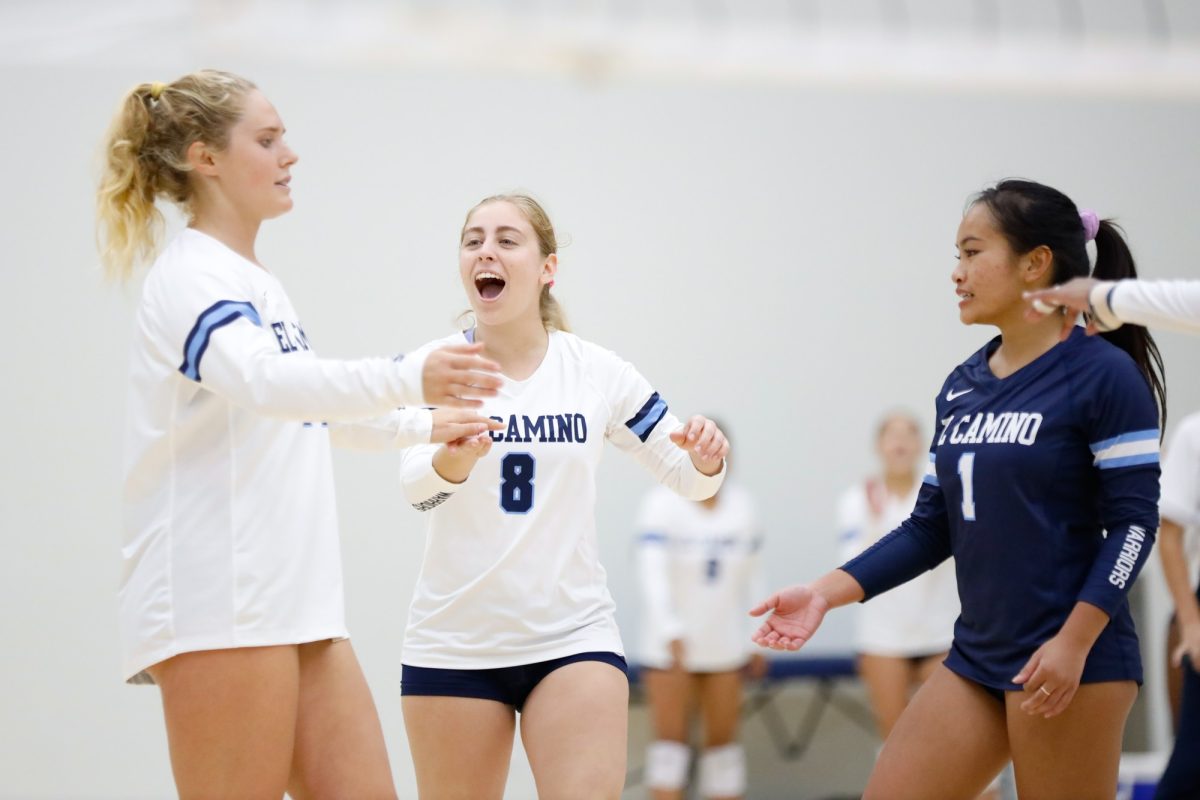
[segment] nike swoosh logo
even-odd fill
[[[957,398],[968,393],[973,391],[973,388],[970,388],[956,392],[953,390],[948,390],[947,394],[945,398],[947,402],[952,401]]]

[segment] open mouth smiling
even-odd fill
[[[506,281],[498,275],[489,271],[484,271],[477,274],[474,279],[476,289],[481,298],[486,301],[493,301],[498,298],[505,288]]]

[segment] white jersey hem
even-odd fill
[[[230,637],[226,636],[201,636],[184,639],[174,639],[157,648],[134,654],[125,662],[123,669],[124,682],[135,685],[155,683],[146,670],[172,657],[185,653],[216,650],[300,644],[329,640],[341,640],[350,638],[345,626],[310,633],[255,631],[253,636]]]

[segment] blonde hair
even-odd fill
[[[201,70],[184,76],[171,83],[143,83],[130,90],[122,100],[104,140],[104,166],[97,194],[97,218],[102,262],[110,279],[123,280],[130,276],[136,263],[152,257],[163,219],[154,201],[162,196],[188,212],[193,193],[188,177],[187,148],[198,140],[218,151],[227,147],[230,128],[242,117],[245,96],[256,87],[252,82],[230,73],[214,70]]]
[[[518,208],[529,222],[537,237],[541,256],[545,258],[557,252],[558,246],[553,226],[544,208],[533,198],[525,194],[514,193],[493,195],[482,200],[469,210],[463,225],[464,232],[471,217],[479,208],[494,202],[507,202]],[[557,300],[551,293],[551,287],[544,284],[539,299],[539,310],[543,326],[548,330],[570,331],[564,310]]]

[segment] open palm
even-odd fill
[[[752,616],[761,616],[768,611],[772,612],[752,636],[752,640],[761,646],[779,650],[797,650],[814,635],[829,608],[828,602],[806,585],[798,585],[777,592],[749,611]]]

